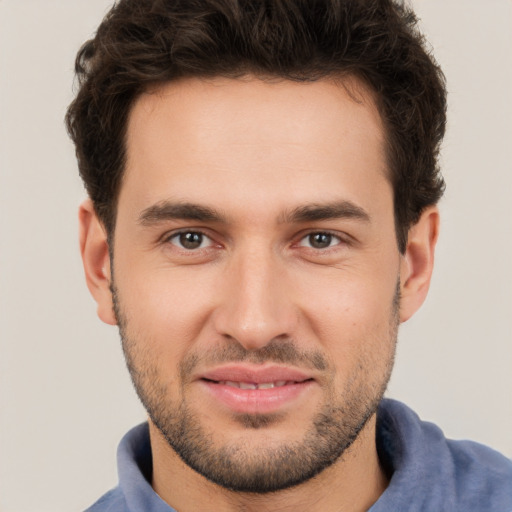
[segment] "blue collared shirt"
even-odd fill
[[[512,461],[492,449],[470,441],[457,441],[447,440],[440,429],[432,423],[424,422],[410,409],[400,402],[386,399],[381,402],[377,416],[377,447],[381,463],[392,476],[388,487],[368,512],[512,512]],[[150,484],[152,465],[148,426],[145,422],[129,431],[121,441],[118,451],[119,485],[100,498],[87,512],[177,512],[154,492]]]

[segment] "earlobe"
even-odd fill
[[[402,257],[400,273],[401,285],[400,321],[405,322],[418,310],[423,303],[427,295],[430,284],[433,269],[435,248],[439,232],[439,213],[437,207],[433,206],[425,210],[416,224],[409,229],[408,240],[405,254]]]
[[[80,205],[79,212],[79,223],[80,233],[79,237],[80,247],[87,285],[90,292],[97,303],[97,310],[99,318],[104,322],[111,325],[117,325],[113,309],[112,295],[110,287],[111,281],[110,259],[107,235],[104,226],[98,218],[91,200],[88,199]]]

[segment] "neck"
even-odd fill
[[[199,510],[210,510],[213,502],[217,512],[306,512],[356,512],[368,510],[384,491],[388,484],[388,480],[379,463],[375,442],[375,427],[376,419],[374,415],[351,446],[338,461],[315,477],[297,486],[277,492],[262,494],[237,493],[223,488],[209,481],[186,465],[168,444],[159,431],[150,420],[150,431],[153,461],[153,478],[152,485],[156,493],[166,502],[180,512],[191,512]]]

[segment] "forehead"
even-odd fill
[[[234,143],[250,136],[257,142],[278,143],[298,141],[302,136],[310,140],[316,129],[320,140],[328,130],[335,136],[343,136],[371,129],[371,135],[380,138],[383,133],[382,121],[376,106],[375,95],[365,84],[354,78],[321,80],[312,82],[295,82],[283,79],[261,79],[251,76],[234,79],[218,77],[211,79],[188,78],[150,88],[138,98],[130,113],[128,125],[128,140],[133,144],[132,134],[142,128],[150,135],[151,125],[158,130],[172,122],[176,133],[182,138],[189,137],[195,141],[203,134],[213,135],[212,130],[223,137],[229,134]],[[209,142],[204,137],[201,142]]]
[[[223,200],[226,205],[235,197],[256,201],[259,193],[263,201],[272,197],[282,199],[288,197],[291,203],[337,200],[339,197],[325,198],[326,194],[336,195],[338,191],[349,196],[356,187],[370,196],[376,186],[387,186],[383,126],[372,93],[362,84],[354,79],[337,82],[330,80],[302,83],[285,80],[262,80],[251,76],[237,79],[217,78],[208,80],[186,79],[161,86],[140,96],[130,114],[127,133],[127,164],[119,201],[126,194],[142,208],[176,195],[173,199],[197,201],[199,195],[210,193],[210,201]],[[283,205],[292,209],[298,204]]]

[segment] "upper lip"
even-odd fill
[[[262,366],[242,364],[231,364],[215,368],[201,373],[197,378],[219,382],[229,381],[236,382],[248,382],[258,384],[281,381],[290,381],[301,382],[312,379],[313,377],[298,369],[294,368],[272,365],[268,366]]]

